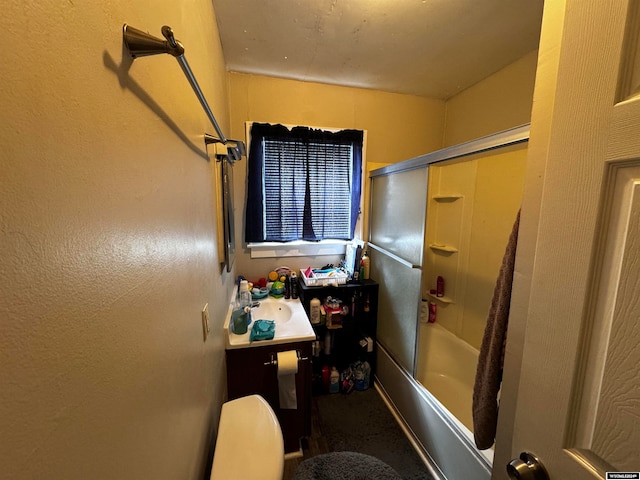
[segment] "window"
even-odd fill
[[[255,123],[251,127],[251,140],[248,158],[248,177],[245,236],[246,242],[287,242],[299,240],[316,241],[327,239],[353,240],[359,210],[361,190],[363,132],[355,130],[332,132],[304,127],[295,127],[290,130],[284,126]]]

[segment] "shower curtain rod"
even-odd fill
[[[232,162],[238,160],[247,153],[244,142],[237,140],[227,139],[222,132],[184,55],[184,47],[174,36],[171,27],[164,25],[161,30],[162,34],[166,40],[162,40],[136,28],[123,24],[123,40],[132,58],[166,53],[175,57],[213,126],[219,138],[205,133],[205,144],[216,143],[221,143],[227,147],[227,153]],[[227,145],[230,141],[236,145]]]

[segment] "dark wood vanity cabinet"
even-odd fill
[[[300,439],[311,435],[311,365],[312,345],[311,341],[226,350],[227,372],[227,387],[229,400],[253,394],[260,394],[270,404],[277,416],[283,431],[285,454],[300,450]],[[277,364],[272,361],[278,358],[276,353],[296,349],[299,353],[298,371],[296,375],[296,387],[297,409],[279,409],[279,392],[277,372]]]

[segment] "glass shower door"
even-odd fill
[[[415,366],[417,332],[421,295],[421,284],[427,189],[427,166],[407,170],[372,176],[371,185],[371,213],[369,243],[371,256],[372,275],[380,285],[378,325],[378,341],[383,345],[402,367],[413,375]]]

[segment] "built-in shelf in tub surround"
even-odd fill
[[[459,199],[463,198],[463,196],[458,194],[452,194],[448,195],[435,195],[431,198],[437,202],[453,202]]]
[[[450,245],[434,243],[433,244],[429,244],[429,248],[434,251],[443,253],[448,254],[459,252],[457,248]]]
[[[426,293],[426,296],[430,298],[446,304],[450,304],[455,303],[453,299],[449,297],[445,296],[443,296],[439,297],[435,295],[430,293]]]

